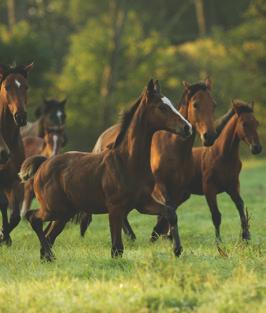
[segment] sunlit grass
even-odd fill
[[[242,195],[251,217],[251,227],[252,241],[248,245],[239,241],[240,227],[238,213],[228,196],[224,195],[219,196],[219,204],[222,214],[222,225],[223,249],[227,252],[227,257],[220,256],[216,248],[210,214],[203,197],[193,197],[179,209],[180,230],[184,252],[178,260],[172,255],[170,243],[162,239],[153,245],[148,242],[150,233],[155,221],[154,217],[144,216],[132,211],[129,218],[137,235],[137,240],[134,244],[124,238],[125,250],[123,259],[114,260],[110,258],[110,236],[107,216],[95,216],[85,239],[80,239],[78,225],[69,225],[57,240],[54,249],[57,259],[53,264],[41,264],[39,260],[39,242],[27,222],[23,221],[12,235],[13,243],[12,248],[0,247],[0,312],[129,312],[188,312],[209,313],[222,312],[226,313],[265,312],[266,307],[262,305],[265,298],[265,284],[264,273],[265,267],[264,246],[266,210],[266,160],[244,162],[244,169],[241,175],[241,183]]]

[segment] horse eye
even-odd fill
[[[195,109],[198,108],[198,104],[199,103],[195,102],[194,101],[193,106]]]
[[[11,85],[5,85],[5,88],[8,92],[11,88]]]

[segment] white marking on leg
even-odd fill
[[[160,99],[162,100],[164,104],[168,105],[172,110],[175,113],[189,126],[190,132],[192,135],[192,126],[189,121],[186,120],[182,115],[173,105],[171,101],[165,96]]]
[[[27,212],[26,203],[24,199],[23,202],[21,211],[20,215],[22,219],[26,214]]]
[[[53,135],[53,148],[51,157],[55,155],[56,155],[57,151],[58,139],[58,135]]]
[[[21,84],[18,80],[14,79],[16,80],[14,81],[18,88],[20,88]]]

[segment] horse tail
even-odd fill
[[[34,177],[34,176],[41,164],[47,160],[47,157],[45,157],[41,155],[37,155],[28,158],[24,161],[21,167],[19,174],[18,174],[22,182],[24,183],[30,179]]]
[[[85,234],[87,229],[89,226],[92,220],[92,215],[88,213],[84,212],[79,212],[72,218],[72,222],[76,224],[80,224],[80,234],[83,238]]]

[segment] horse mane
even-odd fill
[[[236,110],[238,114],[247,113],[253,113],[253,108],[249,104],[244,102],[244,101],[237,99],[233,101],[233,108],[235,112]]]
[[[194,94],[201,90],[205,91],[206,90],[208,89],[205,83],[199,82],[201,83],[196,83],[191,85],[188,89],[185,89],[183,93],[180,101],[179,102],[178,109],[183,105],[185,106],[187,104],[187,100],[191,98]]]
[[[241,100],[234,100],[233,104],[226,113],[215,122],[215,129],[218,136],[222,131],[226,125],[236,113],[236,109],[238,114],[247,113],[251,113],[253,112],[253,108],[248,104],[244,102]]]
[[[129,127],[133,117],[140,103],[143,96],[143,94],[141,94],[141,95],[133,105],[127,110],[122,114],[120,122],[120,130],[115,141],[113,145],[113,148],[116,148],[122,141],[125,136],[126,132],[127,131]]]

